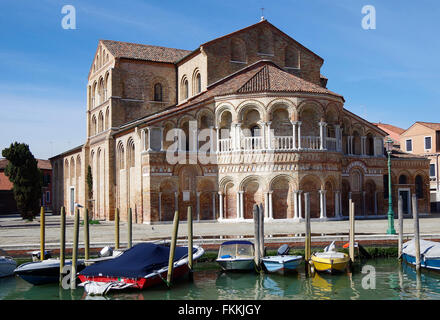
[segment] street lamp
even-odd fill
[[[396,232],[394,228],[394,212],[392,206],[392,199],[391,178],[391,160],[390,156],[392,151],[393,145],[393,140],[389,138],[388,138],[386,142],[386,150],[388,154],[388,202],[389,206],[387,215],[388,217],[388,227],[387,234],[396,234]]]

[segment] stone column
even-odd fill
[[[374,214],[377,215],[378,213],[378,208],[377,197],[377,193],[379,192],[375,191],[374,196]]]
[[[337,125],[334,125],[335,132],[336,144],[336,151],[339,152],[340,152],[342,148],[341,147],[341,130],[340,125],[336,124]]]
[[[297,121],[291,121],[292,127],[292,137],[293,141],[292,142],[292,147],[294,151],[296,148],[296,133],[297,127],[296,129]]]
[[[240,219],[243,220],[244,218],[244,191],[239,191],[240,199]]]
[[[212,198],[213,214],[213,220],[216,220],[216,192],[212,192]]]
[[[296,189],[294,192],[293,190],[293,194],[294,210],[294,220],[298,220],[299,218],[298,201],[298,192]]]
[[[218,192],[219,198],[219,220],[220,220],[224,219],[224,215],[223,198],[223,194],[220,192]]]
[[[327,123],[321,121],[320,123],[319,121],[320,133],[320,150],[325,150],[326,148],[325,130],[325,128],[327,125]]]
[[[301,195],[303,191],[302,190],[298,190],[298,207],[299,219],[302,219],[303,218],[302,207]]]
[[[320,198],[320,219],[325,219],[326,217],[326,200],[325,193],[326,195],[326,190],[319,190]]]
[[[145,152],[146,150],[146,129],[142,129],[141,132],[142,148],[142,152]]]
[[[272,150],[273,149],[272,142],[271,124],[271,122],[267,122],[267,127],[266,138],[265,138],[267,142],[267,148],[268,150]]]
[[[240,213],[240,191],[237,191],[236,198],[236,219],[240,219],[241,214]]]
[[[361,136],[361,154],[362,156],[366,155],[366,138],[368,137],[364,136]]]
[[[264,200],[265,205],[264,210],[265,219],[269,218],[269,192],[265,192],[264,194],[264,198],[265,202]]]
[[[297,122],[298,126],[298,150],[299,150],[303,149],[301,147],[301,126],[302,122],[300,121]]]
[[[273,218],[273,208],[272,193],[274,192],[270,191],[268,193],[269,206],[268,210],[269,208],[269,219],[272,220]]]
[[[366,210],[366,193],[364,190],[362,193],[362,205],[363,215],[365,216],[367,215]]]
[[[200,196],[201,192],[196,192],[196,207],[197,221],[200,221]]]

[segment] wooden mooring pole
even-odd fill
[[[402,251],[403,241],[403,201],[402,196],[399,196],[398,201],[398,221],[399,227],[398,246],[398,259],[401,260]]]
[[[60,262],[60,276],[59,281],[61,285],[62,283],[63,276],[63,272],[65,261],[65,236],[66,232],[65,215],[65,210],[64,206],[62,206],[60,212],[60,258],[59,256]]]
[[[119,209],[117,208],[115,208],[115,215],[114,219],[115,227],[115,249],[118,250],[119,248]]]
[[[44,207],[41,207],[40,212],[40,261],[42,261],[44,260],[45,252],[45,216]]]
[[[189,275],[191,281],[193,278],[193,226],[192,211],[192,207],[188,205],[187,212],[187,217],[188,233],[187,238],[188,236],[188,261]]]
[[[412,194],[412,208],[414,224],[414,236],[415,248],[416,268],[416,272],[420,272],[421,263],[420,260],[420,243],[419,224],[418,213],[417,198],[416,194]]]
[[[130,248],[132,247],[132,208],[130,208],[128,209],[127,218],[127,229],[128,227],[127,234],[127,238],[128,236],[127,243],[127,247]]]
[[[79,227],[79,209],[77,208],[75,212],[74,219],[73,245],[72,254],[71,269],[70,288],[72,289],[76,289],[76,283],[77,263],[78,249]]]
[[[254,231],[254,256],[255,264],[258,270],[260,269],[261,256],[260,245],[260,229],[259,225],[260,223],[259,212],[259,208],[257,204],[253,204],[253,211]]]
[[[260,252],[260,256],[262,259],[265,255],[264,236],[264,208],[262,203],[260,203],[259,208],[259,228]]]
[[[355,260],[355,207],[354,203],[350,197],[349,202],[349,223],[350,227],[349,232],[349,253],[351,267]]]
[[[171,242],[170,247],[169,262],[168,266],[167,279],[167,284],[170,288],[173,275],[174,264],[174,260],[175,250],[177,240],[179,221],[179,215],[178,211],[175,211],[174,219],[173,224],[173,230]]]
[[[304,197],[305,223],[305,258],[304,256],[305,262],[305,269],[306,275],[310,275],[310,266],[309,262],[311,258],[311,235],[310,214],[310,200],[309,193],[304,193]]]
[[[84,256],[87,261],[89,258],[89,246],[90,248],[89,241],[89,223],[88,210],[86,207],[84,210],[84,219],[83,217],[84,225]]]

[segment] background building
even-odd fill
[[[311,214],[314,219],[342,219],[348,215],[348,201],[350,197],[355,201],[356,215],[364,218],[385,216],[387,211],[387,161],[384,153],[383,140],[387,132],[347,110],[342,96],[327,89],[328,79],[321,74],[323,59],[265,20],[258,23],[205,43],[192,51],[100,39],[88,77],[87,94],[87,139],[85,144],[51,158],[54,176],[54,210],[64,206],[73,214],[73,203],[93,202],[93,218],[112,220],[115,208],[120,208],[122,221],[127,218],[128,207],[133,209],[133,221],[140,223],[169,222],[178,209],[182,220],[186,219],[187,206],[192,206],[195,220],[237,221],[251,219],[253,203],[263,203],[267,219],[301,219],[304,215],[304,193],[309,193],[311,200]],[[395,151],[392,161],[392,176],[394,199],[398,193],[417,194],[420,212],[429,213],[429,160]],[[93,172],[92,198],[88,196],[86,177],[88,164]],[[170,148],[184,156],[176,163],[167,158]],[[206,144],[210,162],[198,157]]]
[[[12,189],[13,185],[10,181],[8,177],[3,173],[9,161],[5,159],[0,159],[0,214],[6,214],[17,213],[17,208]],[[37,159],[38,162],[37,167],[42,171],[43,177],[41,204],[47,210],[52,210],[52,168],[51,164],[49,160]]]

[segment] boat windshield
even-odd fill
[[[233,256],[231,257],[240,256],[253,256],[253,246],[249,244],[230,244],[226,245],[222,245],[220,248],[219,253],[219,257],[228,256]]]

